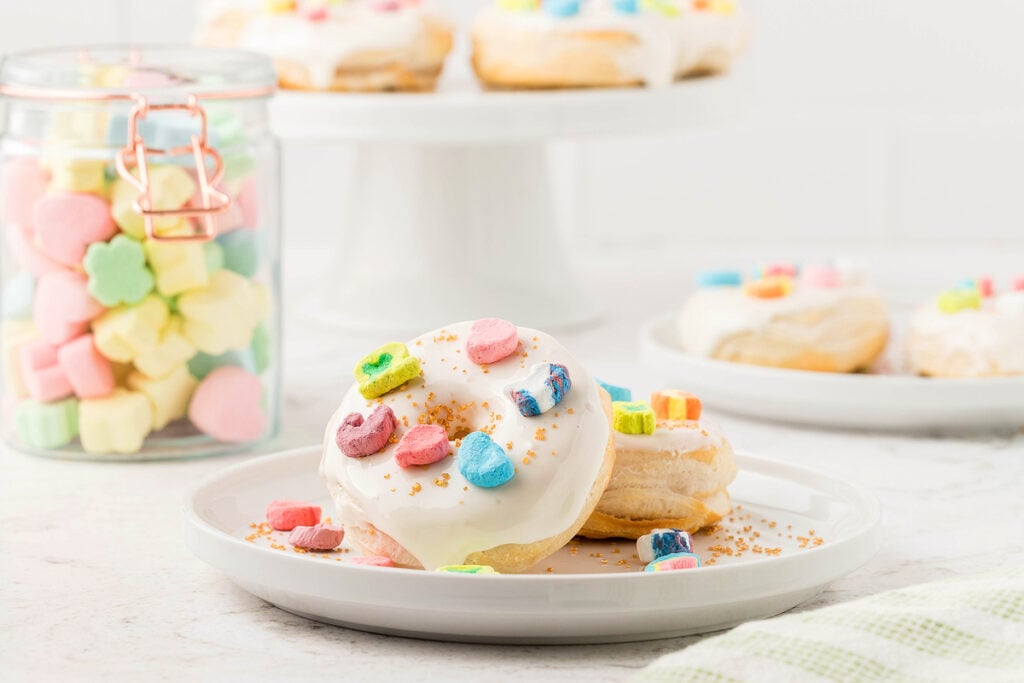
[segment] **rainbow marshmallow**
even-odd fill
[[[507,386],[505,392],[513,401],[521,415],[525,417],[537,416],[550,410],[559,404],[571,389],[571,382],[568,370],[564,365],[552,363],[538,363],[533,366],[525,380]]]
[[[661,558],[679,553],[693,553],[693,543],[691,535],[685,531],[674,529],[655,529],[650,533],[644,535],[637,539],[637,552],[640,560],[647,563],[657,560]]]
[[[655,392],[651,396],[650,403],[658,420],[699,420],[702,412],[701,400],[692,394],[676,390],[669,389]]]
[[[644,572],[658,572],[690,569],[699,568],[701,564],[699,556],[692,553],[683,552],[664,556],[650,563],[645,567]]]

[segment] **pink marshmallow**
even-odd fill
[[[341,544],[344,537],[344,531],[342,527],[323,524],[317,524],[313,526],[295,526],[289,536],[288,542],[297,548],[320,551],[332,550]]]
[[[42,338],[54,345],[60,345],[84,333],[88,328],[88,322],[104,312],[105,308],[88,293],[86,276],[72,271],[59,271],[44,275],[38,279],[33,308],[33,318]]]
[[[438,425],[418,424],[405,433],[401,439],[395,451],[395,462],[403,468],[415,465],[428,465],[444,459],[450,452],[450,446],[445,429]]]
[[[795,278],[798,271],[796,265],[789,263],[773,263],[765,266],[762,273],[763,277],[780,276]]]
[[[466,346],[466,350],[470,360],[479,365],[495,363],[509,356],[515,352],[519,343],[519,335],[518,328],[510,322],[497,318],[486,318],[475,321],[472,326]]]
[[[992,277],[988,276],[983,276],[978,278],[977,283],[979,291],[984,298],[990,298],[994,296],[994,286]]]
[[[15,260],[26,270],[36,276],[41,276],[49,273],[64,270],[63,266],[45,255],[34,243],[34,232],[29,224],[24,227],[9,225],[7,232],[7,240],[8,246]]]
[[[282,499],[273,501],[267,506],[266,517],[272,528],[281,531],[289,531],[300,526],[306,526],[311,527],[320,523],[321,507],[301,501]]]
[[[255,176],[251,176],[243,182],[237,196],[233,202],[242,212],[242,227],[252,230],[259,228],[260,216],[260,208],[259,187]]]
[[[209,374],[197,387],[189,405],[189,418],[200,431],[220,441],[227,442],[246,442],[256,440],[265,433],[267,416],[261,405],[263,391],[261,383],[257,376],[237,366],[222,366]]]
[[[35,203],[33,210],[33,224],[39,248],[52,259],[67,266],[75,266],[82,263],[87,247],[94,242],[107,241],[119,232],[112,218],[109,205],[102,199],[92,194],[64,192],[43,197]]]
[[[807,265],[803,270],[801,275],[803,283],[810,287],[821,288],[834,288],[841,285],[841,274],[839,270],[830,266],[823,266]]]
[[[32,210],[35,202],[45,195],[49,181],[49,173],[33,158],[17,158],[5,163],[0,181],[0,206],[3,222],[8,225],[14,225],[26,232],[31,232]]]
[[[394,567],[395,565],[393,559],[383,556],[358,556],[356,557],[346,558],[346,562],[357,565],[381,567]]]
[[[1024,291],[1024,276],[1021,276],[1014,279],[1012,286],[1012,291]]]
[[[113,393],[116,383],[112,365],[108,359],[98,352],[94,344],[92,334],[87,334],[61,346],[57,352],[57,361],[75,393],[80,398],[84,399],[105,397]]]
[[[338,429],[335,438],[338,446],[342,453],[349,457],[362,457],[374,454],[383,449],[394,432],[397,426],[397,421],[390,407],[382,404],[377,406],[371,414],[365,420],[361,413],[352,413],[345,417]]]
[[[69,397],[73,394],[72,386],[58,362],[58,349],[42,340],[37,340],[24,345],[20,351],[20,364],[23,381],[30,396],[39,402],[49,402]]]

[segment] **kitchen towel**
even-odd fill
[[[917,585],[811,611],[744,624],[732,630],[656,660],[632,679],[632,683],[703,683],[820,681],[863,682],[1024,682],[1024,567],[1014,566],[986,573]]]

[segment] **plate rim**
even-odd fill
[[[882,505],[876,495],[867,489],[837,475],[784,460],[736,452],[737,463],[743,472],[742,462],[790,471],[799,475],[798,484],[805,478],[822,480],[846,490],[844,498],[864,517],[856,530],[836,541],[801,550],[799,554],[758,558],[734,564],[701,567],[701,575],[726,576],[732,573],[743,573],[764,565],[781,568],[786,564],[807,561],[802,558],[838,553],[852,545],[857,548],[863,543],[862,559],[846,573],[855,571],[876,555],[880,547],[880,532],[883,516]],[[310,560],[296,553],[273,553],[215,527],[200,516],[197,510],[197,499],[209,489],[222,485],[238,474],[254,468],[311,456],[321,451],[322,445],[316,444],[266,454],[224,467],[208,474],[190,488],[184,500],[184,527],[185,544],[198,559],[220,570],[197,550],[194,535],[201,535],[212,540],[226,541],[241,552],[257,554],[261,557],[287,558],[286,562],[301,562],[307,567]],[[551,582],[573,582],[636,581],[638,576],[651,576],[647,581],[673,581],[686,572],[628,572],[616,573],[467,575],[396,567],[383,568],[361,565],[332,563],[320,565],[342,575],[351,571],[409,575],[425,581],[478,581],[545,585]]]

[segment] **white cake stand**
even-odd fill
[[[402,332],[434,328],[455,320],[497,315],[535,328],[563,328],[593,321],[601,311],[575,274],[558,229],[547,143],[555,140],[602,135],[638,135],[698,126],[736,114],[744,91],[734,76],[685,81],[669,88],[536,92],[484,92],[469,81],[446,83],[433,94],[363,94],[281,93],[271,105],[271,127],[284,140],[350,141],[357,147],[354,181],[323,201],[322,217],[338,226],[335,262],[323,279],[325,291],[310,293],[309,304],[319,321],[353,330]],[[623,174],[658,173],[658,168],[622,169]]]

